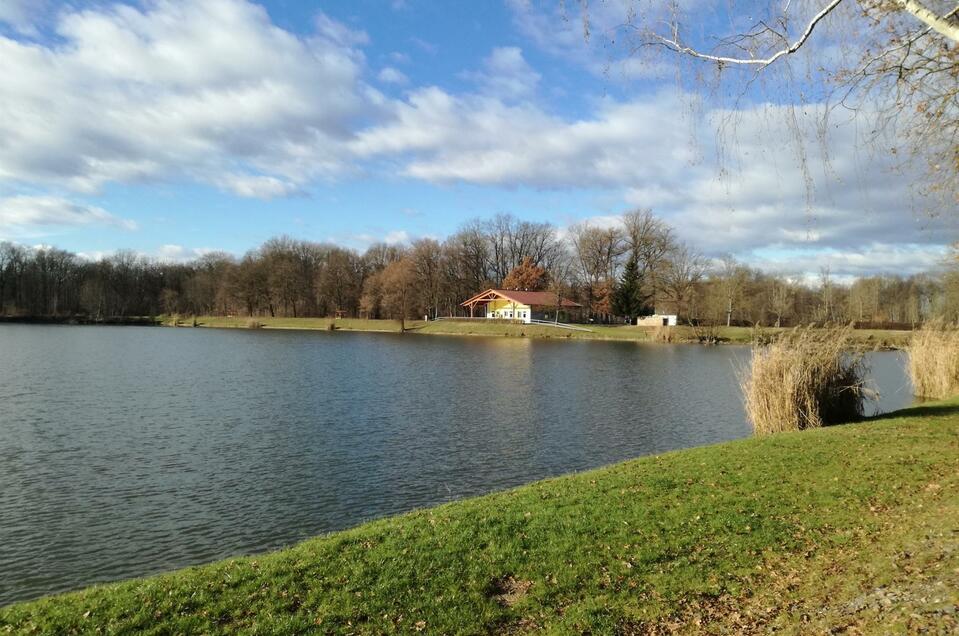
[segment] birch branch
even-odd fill
[[[956,13],[959,6],[948,14],[941,16],[925,7],[922,3],[916,0],[895,0],[900,7],[937,32],[959,44],[959,23],[949,19]]]
[[[765,58],[724,56],[705,53],[681,43],[678,33],[678,27],[674,25],[672,38],[657,34],[652,34],[660,43],[677,52],[701,59],[722,64],[750,65],[764,67],[773,63],[781,57],[794,53],[801,48],[810,37],[818,24],[844,0],[833,0],[811,19],[802,35],[792,44]],[[896,5],[925,24],[931,29],[955,42],[959,42],[959,22],[952,20],[959,10],[959,5],[947,14],[941,16],[930,10],[917,0],[895,0]]]
[[[804,32],[794,43],[766,58],[740,58],[728,56],[721,56],[704,53],[680,43],[678,34],[675,30],[672,39],[656,34],[655,37],[663,44],[677,52],[706,60],[724,64],[733,64],[763,66],[767,66],[773,63],[781,57],[794,53],[802,47],[812,34],[818,24],[844,0],[833,0],[811,19]]]

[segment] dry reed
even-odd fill
[[[654,341],[666,343],[671,343],[674,339],[674,333],[672,327],[666,326],[656,326],[651,335],[651,339]]]
[[[785,332],[772,343],[754,345],[751,363],[742,374],[741,383],[747,416],[756,434],[764,434],[813,428],[855,420],[863,417],[863,398],[876,396],[863,385],[866,369],[862,354],[851,352],[851,327],[836,327],[818,328],[806,327]]]
[[[908,348],[908,365],[910,378],[912,382],[914,394],[921,397],[937,399],[949,397],[959,392],[959,329],[939,319],[925,324],[922,328],[914,333]]]

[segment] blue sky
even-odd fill
[[[789,92],[751,93],[730,112],[729,104],[701,98],[676,81],[667,59],[639,60],[611,38],[626,13],[625,0],[596,4],[587,44],[575,1],[562,12],[555,3],[513,0],[474,2],[404,1],[186,0],[96,1],[6,0],[0,3],[0,213],[0,239],[52,245],[94,256],[127,247],[163,259],[184,259],[214,248],[239,254],[278,234],[363,248],[374,241],[405,242],[425,235],[442,239],[467,220],[503,212],[564,227],[574,222],[613,223],[614,215],[633,207],[648,207],[674,225],[682,238],[711,256],[727,253],[768,269],[801,275],[827,265],[843,276],[882,271],[916,271],[936,265],[952,236],[942,223],[917,215],[910,172],[893,172],[890,162],[859,147],[857,121],[834,121],[829,152],[814,140],[821,104],[802,104],[790,129]],[[701,33],[737,19],[720,11],[696,26]],[[717,137],[717,130],[730,121],[736,121],[733,138]]]

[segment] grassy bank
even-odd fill
[[[239,558],[150,578],[104,586],[0,609],[0,633],[409,633],[519,633],[542,630],[564,633],[748,632],[779,628],[788,633],[818,633],[854,627],[857,633],[949,633],[959,625],[959,400],[931,404],[860,424],[772,436],[664,454],[375,522],[267,555]]]
[[[662,331],[654,328],[620,325],[589,325],[590,331],[575,331],[542,325],[528,325],[481,321],[437,321],[427,322],[420,320],[405,322],[407,333],[441,335],[494,336],[588,340],[658,341]],[[397,320],[338,319],[322,318],[280,318],[256,317],[261,329],[281,329],[329,330],[331,325],[337,330],[351,331],[399,332],[402,324]],[[885,330],[854,330],[852,338],[866,348],[902,348],[909,340],[911,332]],[[249,328],[252,319],[245,317],[200,316],[196,318],[198,327],[233,328]],[[715,332],[721,342],[743,344],[752,342],[757,331],[747,327],[721,327]],[[670,328],[671,342],[698,342],[695,329],[684,326]],[[762,330],[766,336],[774,337],[785,329],[768,328]],[[181,326],[192,327],[192,317],[181,318]],[[172,319],[162,316],[161,323],[172,327]]]

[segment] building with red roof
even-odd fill
[[[533,320],[546,320],[557,319],[556,312],[566,313],[567,319],[570,313],[582,309],[581,305],[568,299],[559,297],[554,292],[495,289],[488,289],[463,302],[461,306],[469,308],[471,318],[475,316],[477,307],[483,306],[485,318],[520,321],[528,324]]]

